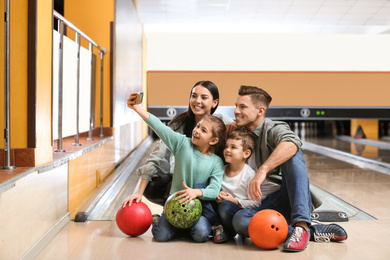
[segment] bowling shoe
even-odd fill
[[[224,230],[222,225],[217,225],[219,226],[212,226],[213,234],[213,239],[214,243],[221,243],[226,242],[230,239],[229,238],[227,234]]]
[[[345,230],[340,226],[336,224],[331,224],[327,225],[321,224],[310,225],[311,235],[310,239],[311,241],[322,242],[338,242],[343,241],[347,239],[347,234]]]
[[[309,242],[309,238],[310,236],[308,232],[302,227],[297,225],[298,226],[295,226],[292,232],[292,234],[286,241],[284,245],[284,251],[303,251],[307,246]]]
[[[158,223],[160,219],[160,215],[158,214],[153,214],[152,217],[152,226],[157,223]]]

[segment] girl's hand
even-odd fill
[[[130,207],[132,203],[134,201],[137,203],[141,201],[142,199],[142,195],[136,194],[132,194],[134,195],[129,195],[122,203],[121,205],[123,208],[128,204]]]
[[[183,181],[183,187],[186,189],[177,192],[175,200],[181,200],[178,202],[182,203],[184,202],[187,204],[192,200],[203,195],[200,189],[195,189],[189,188]]]
[[[135,105],[135,101],[137,94],[138,93],[133,92],[133,94],[132,92],[127,100],[127,106],[132,109],[134,109],[134,107],[136,104]]]
[[[149,113],[143,109],[143,107],[138,104],[135,104],[135,100],[137,96],[137,93],[133,92],[133,94],[132,92],[127,100],[127,106],[132,109],[139,115],[140,115],[143,120],[145,120],[149,119]]]

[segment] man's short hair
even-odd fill
[[[261,106],[265,106],[267,110],[272,100],[272,97],[264,90],[260,88],[253,86],[251,86],[241,85],[238,92],[239,96],[250,95],[252,103],[254,104],[256,108],[260,107]]]

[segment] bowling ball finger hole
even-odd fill
[[[276,227],[273,225],[271,225],[271,228],[274,229]]]
[[[185,214],[187,211],[187,209],[184,209]]]

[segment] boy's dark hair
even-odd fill
[[[252,136],[247,130],[243,129],[239,129],[230,133],[226,139],[226,140],[231,139],[237,140],[241,140],[243,149],[243,151],[250,150],[252,155],[254,150],[255,146],[254,140]]]
[[[226,127],[222,119],[212,115],[206,115],[201,119],[204,120],[208,120],[212,125],[212,132],[214,137],[218,138],[218,143],[212,146],[211,148],[212,152],[213,152],[222,158],[223,158],[223,150],[225,142],[225,138]]]
[[[272,97],[264,90],[260,88],[253,86],[251,86],[241,85],[238,92],[239,96],[250,95],[252,103],[254,104],[257,109],[261,106],[265,106],[267,110],[272,100]]]

